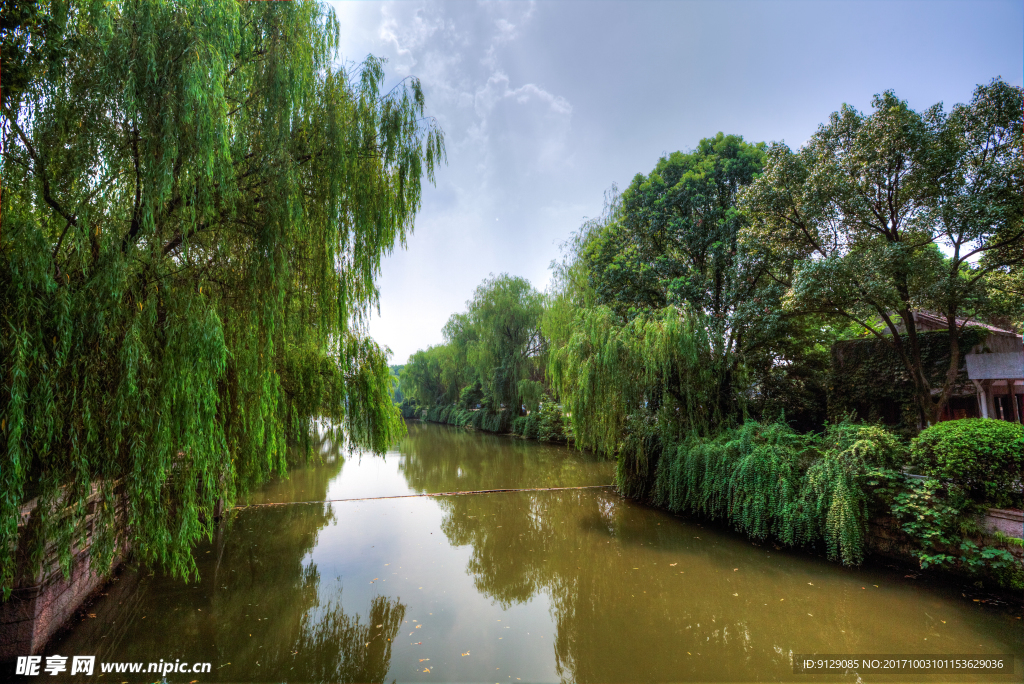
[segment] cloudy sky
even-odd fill
[[[946,107],[969,100],[975,86],[998,76],[1021,86],[1024,49],[1024,2],[883,1],[737,2],[573,2],[563,0],[543,2],[332,2],[342,25],[342,59],[360,63],[369,53],[386,59],[389,85],[411,74],[421,79],[428,109],[445,132],[449,164],[438,172],[436,187],[425,187],[423,205],[407,250],[395,252],[382,267],[380,315],[371,322],[370,334],[394,351],[392,363],[403,363],[414,351],[442,341],[440,330],[451,313],[462,310],[482,278],[504,272],[524,277],[543,291],[560,245],[587,218],[601,213],[604,192],[614,183],[625,188],[636,173],[648,173],[664,153],[692,148],[702,138],[723,130],[751,141],[782,141],[797,148],[844,102],[868,111],[872,95],[891,88],[918,110],[942,101]]]

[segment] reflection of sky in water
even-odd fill
[[[618,681],[810,679],[790,673],[789,652],[850,653],[1016,653],[1021,668],[1022,621],[937,590],[922,589],[900,574],[843,568],[803,554],[783,552],[624,501],[604,489],[307,504],[246,510],[197,554],[203,579],[197,587],[125,572],[123,583],[92,608],[99,617],[84,622],[56,646],[61,654],[96,654],[109,660],[209,659],[219,681],[409,681]],[[578,486],[609,483],[613,466],[557,447],[414,423],[407,439],[384,459],[357,455],[301,471],[256,493],[253,502],[300,501],[508,487]]]

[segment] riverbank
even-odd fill
[[[1024,666],[1024,629],[1015,610],[949,584],[904,578],[907,573],[869,562],[858,568],[843,567],[805,552],[752,543],[727,527],[679,517],[602,490],[512,492],[440,498],[429,497],[309,504],[304,502],[463,490],[598,485],[612,481],[614,464],[561,446],[410,420],[409,434],[384,457],[343,453],[336,462],[297,470],[254,493],[251,503],[280,504],[244,509],[223,525],[223,533],[195,549],[201,580],[192,584],[138,570],[130,606],[116,587],[88,607],[96,617],[78,621],[43,653],[95,654],[99,661],[211,662],[215,681],[474,681],[601,682],[807,680],[793,673],[789,652],[850,653],[968,652],[1013,654],[1016,668]]]
[[[824,450],[825,459],[802,476],[798,464],[822,455],[807,456],[813,437],[800,436],[784,426],[758,426],[756,435],[747,424],[732,442],[721,442],[721,452],[707,451],[715,442],[701,447],[665,449],[649,458],[643,473],[631,472],[620,453],[616,475],[617,489],[631,498],[676,513],[695,514],[704,520],[722,520],[752,540],[768,540],[796,548],[819,543],[833,560],[858,565],[869,555],[897,563],[914,572],[984,583],[997,592],[1018,592],[1024,588],[1024,514],[1021,510],[974,506],[974,512],[954,521],[955,512],[941,506],[942,494],[925,490],[923,478],[912,478],[894,470],[868,470],[861,460],[865,455],[886,462],[901,459],[903,447],[882,429],[846,425],[818,438],[846,445]],[[483,411],[466,411],[453,406],[419,411],[422,421],[499,433],[478,417]],[[546,416],[541,411],[516,419],[508,433],[528,440],[555,441],[539,425],[565,422],[551,403]]]

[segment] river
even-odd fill
[[[197,553],[201,581],[191,584],[130,568],[120,573],[77,624],[47,648],[46,655],[95,655],[98,662],[210,662],[210,674],[168,673],[167,682],[507,682],[856,681],[855,675],[824,677],[792,674],[791,654],[1014,654],[1016,676],[866,676],[864,681],[1021,681],[1024,638],[1020,610],[977,603],[947,583],[926,584],[885,567],[844,568],[807,553],[758,544],[722,528],[690,521],[622,499],[607,488],[426,497],[364,499],[426,493],[508,488],[582,487],[611,484],[614,466],[569,449],[413,421],[407,437],[384,457],[341,453],[327,444],[322,465],[296,470],[251,496],[252,507],[235,512]],[[97,673],[78,681],[154,681],[154,676]]]

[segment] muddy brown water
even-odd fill
[[[167,673],[167,682],[559,682],[778,681],[1022,681],[1024,640],[1020,609],[994,608],[963,596],[950,585],[925,586],[892,570],[843,568],[811,555],[756,544],[727,530],[690,521],[622,499],[609,489],[522,492],[436,498],[401,498],[328,503],[324,500],[499,488],[569,487],[610,484],[614,466],[566,448],[410,421],[408,436],[383,458],[325,450],[325,464],[297,470],[253,495],[252,503],[313,501],[318,502],[238,510],[197,553],[201,581],[190,584],[131,568],[119,574],[76,625],[48,647],[45,655],[96,655],[96,673],[74,680],[90,682],[161,681],[156,674],[100,673],[101,663],[161,662],[210,663],[209,674]],[[793,653],[864,654],[1013,654],[1015,676],[793,675]],[[58,677],[43,674],[25,681],[58,681]]]

